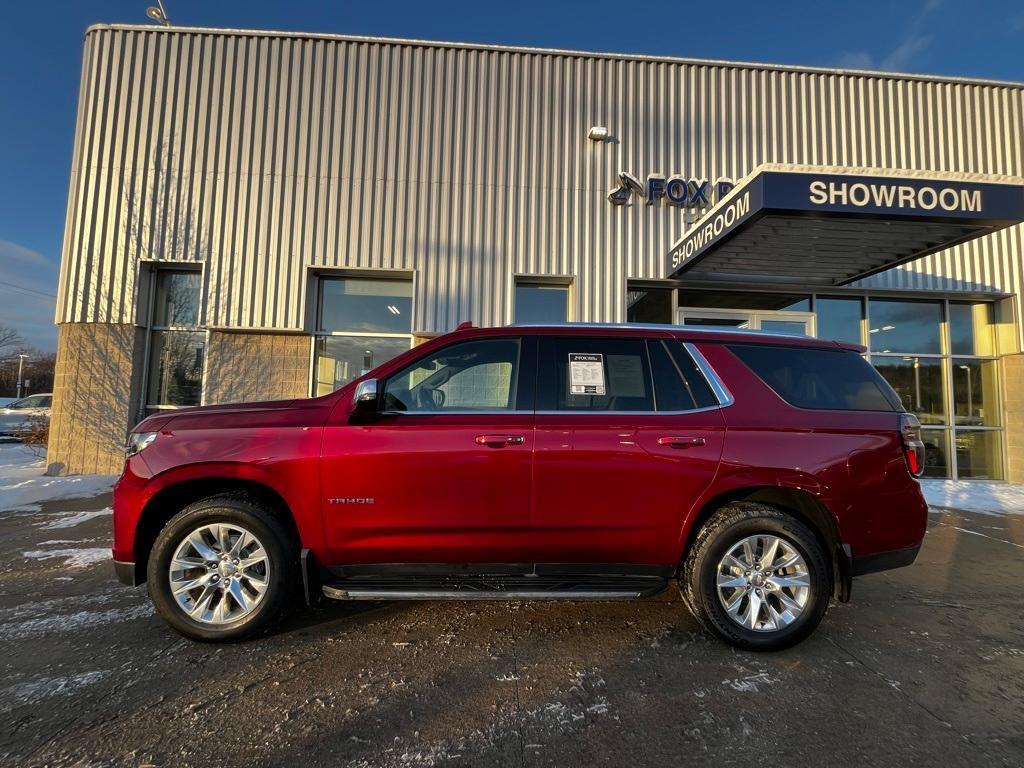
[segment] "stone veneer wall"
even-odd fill
[[[119,474],[123,466],[125,437],[136,420],[141,384],[141,364],[145,340],[145,330],[129,324],[67,323],[59,325],[54,384],[54,397],[47,457],[47,474]]]
[[[1016,483],[1024,483],[1024,354],[1016,354],[1003,357],[1004,395],[1004,411],[1007,451],[1007,480]]]
[[[310,336],[301,334],[259,333],[210,331],[207,351],[205,403],[218,403],[269,400],[308,397],[310,385]]]

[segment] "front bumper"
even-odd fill
[[[852,576],[858,576],[908,566],[914,562],[920,550],[920,545],[907,548],[881,552],[852,558]]]
[[[137,568],[136,563],[123,561],[114,560],[114,570],[118,581],[129,586],[137,586],[143,582],[137,578]]]

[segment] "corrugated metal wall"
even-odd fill
[[[102,26],[87,33],[57,321],[133,322],[135,281],[141,259],[203,261],[207,287],[206,323],[217,326],[304,328],[310,266],[416,270],[415,330],[443,331],[466,319],[489,325],[510,321],[513,274],[574,275],[575,320],[624,320],[626,278],[663,278],[668,248],[688,225],[678,208],[637,204],[617,209],[605,199],[620,170],[740,179],[762,161],[1022,175],[1023,94],[1020,87],[646,59],[320,37]],[[1021,293],[1021,227],[871,278],[869,285],[903,288],[990,288]],[[615,142],[599,144],[585,138],[591,125],[608,126]]]

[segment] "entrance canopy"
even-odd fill
[[[752,283],[780,282],[813,285],[841,285],[1024,221],[1024,180],[961,174],[943,174],[797,166],[768,165],[759,167],[705,214],[670,250],[668,276]]]

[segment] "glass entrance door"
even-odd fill
[[[678,323],[682,325],[729,327],[740,329],[759,330],[776,333],[809,336],[814,336],[814,314],[809,312],[735,309],[717,309],[681,307],[678,311]]]

